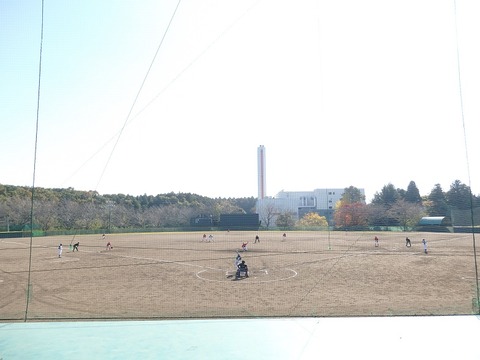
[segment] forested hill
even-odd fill
[[[190,193],[168,193],[164,194],[135,196],[122,194],[106,194],[102,195],[95,191],[82,191],[71,188],[34,188],[34,198],[35,220],[43,229],[68,228],[83,227],[81,228],[105,227],[108,220],[108,226],[125,227],[153,227],[184,226],[188,224],[191,217],[204,215],[216,217],[223,213],[255,213],[256,198],[252,197],[244,198],[212,198]],[[32,194],[32,188],[24,186],[0,185],[0,222],[8,216],[10,227],[21,227],[29,223]]]
[[[172,192],[163,194],[134,196],[122,194],[107,194],[101,195],[95,191],[81,191],[70,188],[35,188],[35,201],[52,201],[56,202],[69,201],[73,201],[79,203],[107,204],[112,202],[117,205],[124,205],[137,209],[146,209],[151,207],[173,205],[208,207],[217,205],[221,203],[228,203],[232,206],[244,211],[246,213],[251,213],[254,209],[256,198],[252,197],[242,198],[212,198],[190,193],[176,193]],[[3,202],[10,198],[23,199],[31,200],[32,192],[32,187],[7,185],[0,184],[0,202]]]

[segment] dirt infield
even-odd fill
[[[74,238],[67,236],[33,238],[29,305],[26,301],[29,263],[29,238],[0,239],[0,320],[38,320],[83,319],[186,318],[266,317],[289,316],[440,315],[475,313],[475,272],[471,234],[409,233],[289,232],[284,240],[281,232],[259,232],[260,243],[254,243],[256,232],[231,232],[213,232],[213,241],[203,241],[202,233],[110,234],[104,241],[101,235],[76,236],[74,242],[80,241],[79,251],[73,252],[69,245]],[[234,262],[237,249],[249,266],[250,278],[234,280]],[[57,254],[58,243],[63,243],[64,249],[61,259]],[[422,238],[427,240],[428,254],[423,253]],[[412,248],[404,246],[407,234],[412,241]],[[248,241],[248,251],[241,252],[241,244]],[[107,240],[113,244],[113,250],[106,250]],[[374,236],[379,236],[379,247],[374,246]]]

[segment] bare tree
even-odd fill
[[[70,200],[66,200],[61,202],[57,208],[57,214],[59,226],[66,229],[72,229],[76,227],[77,223],[77,219],[79,218],[81,211],[81,206],[77,202]]]
[[[142,210],[135,210],[132,217],[132,222],[133,226],[137,227],[146,228],[147,226],[147,218],[145,215],[146,211]]]
[[[403,230],[406,231],[414,227],[425,214],[425,210],[421,205],[413,203],[403,200],[397,200],[388,211],[388,215],[392,218],[398,221]]]
[[[53,230],[58,224],[57,209],[57,205],[54,201],[42,200],[36,203],[34,207],[35,210],[34,215],[35,223],[38,224],[43,231]]]
[[[193,210],[188,207],[176,205],[169,205],[171,206],[162,207],[162,213],[164,221],[164,226],[169,227],[179,227],[188,226],[190,222],[190,218],[193,214]]]
[[[390,225],[388,216],[387,215],[387,208],[385,205],[379,204],[374,204],[372,203],[367,205],[367,221],[368,225],[373,226],[388,226]]]
[[[260,220],[262,225],[268,230],[273,224],[273,222],[277,215],[279,215],[279,211],[277,207],[273,204],[269,203],[264,207],[262,209],[259,213],[260,215]]]
[[[101,219],[99,211],[94,204],[89,202],[81,204],[80,208],[80,212],[77,218],[76,227],[80,228],[91,229],[98,229],[102,228],[104,224]]]
[[[109,210],[109,216],[108,223],[109,227],[113,227],[124,228],[132,227],[135,222],[134,217],[134,212],[122,204],[118,204],[120,205],[116,205]]]
[[[26,198],[12,197],[7,199],[6,203],[7,211],[12,222],[23,227],[30,224],[31,220],[31,201]]]
[[[148,208],[144,211],[143,215],[144,221],[145,226],[148,227],[158,228],[163,226],[164,222],[163,221],[161,208],[157,206],[153,206],[153,207]]]

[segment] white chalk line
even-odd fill
[[[253,277],[249,277],[247,283],[267,283],[281,281],[285,281],[298,275],[296,271],[292,269],[287,268],[284,270],[287,270],[293,272],[293,275],[286,277],[278,279],[266,280],[257,280],[251,278]],[[199,279],[212,282],[228,282],[233,280],[226,280],[228,279],[222,280],[208,279],[201,276],[199,275],[206,271],[207,271],[207,268],[196,273],[196,275]],[[259,270],[261,271],[265,271],[267,274],[267,270]]]
[[[219,271],[225,271],[224,269],[220,269],[186,262],[182,262],[167,260],[158,259],[146,257],[132,256],[128,255],[112,254],[110,252],[106,253],[102,251],[100,254],[112,256],[117,257],[133,259],[142,260],[147,260],[160,263],[173,264],[201,268],[203,269],[196,273],[196,277],[203,280],[214,282],[224,282],[229,280],[214,280],[201,277],[200,274],[208,270]],[[293,275],[283,278],[277,279],[256,281],[256,280],[250,281],[248,282],[261,283],[265,283],[279,281],[284,281],[294,277],[298,275],[298,274],[295,270],[286,268],[288,269],[284,269],[293,272]],[[268,274],[268,269],[263,269],[259,271],[264,271],[267,276]],[[228,269],[227,272],[228,275]]]
[[[2,243],[9,244],[21,245],[27,248],[31,247],[29,243],[21,243],[12,241],[8,241],[2,240]],[[32,245],[32,247],[45,247],[47,246],[39,245]]]
[[[111,251],[106,252],[102,251],[98,252],[90,251],[83,251],[86,252],[95,253],[99,253],[103,255],[108,255],[108,256],[124,258],[140,260],[147,260],[159,263],[172,264],[194,267],[212,270],[217,271],[225,271],[222,269],[220,269],[191,263],[168,260],[157,259],[155,258],[143,257],[127,255],[123,255],[119,254],[111,253]]]

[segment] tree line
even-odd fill
[[[472,224],[470,210],[474,208],[474,225],[480,225],[480,196],[472,195],[470,187],[456,179],[450,186],[449,191],[444,191],[440,184],[436,184],[427,196],[421,196],[415,182],[411,181],[406,189],[396,188],[391,182],[374,194],[372,201],[368,205],[359,189],[353,186],[346,188],[342,198],[335,205],[333,216],[330,223],[326,217],[314,212],[306,214],[296,222],[293,214],[283,213],[276,214],[275,226],[282,228],[309,227],[314,226],[318,227],[333,226],[338,229],[347,228],[365,229],[379,227],[399,227],[405,230],[413,229],[422,217],[427,216],[453,218],[458,225],[467,226]],[[276,209],[272,209],[264,216],[273,218]]]
[[[191,218],[202,216],[219,218],[220,214],[243,213],[247,214],[255,213],[256,197],[237,198],[211,198],[190,193],[172,193],[134,196],[121,194],[102,195],[94,191],[79,191],[72,188],[62,188],[58,189],[34,188],[32,213],[32,187],[0,185],[0,231],[26,230],[32,222],[31,215],[35,227],[44,231],[81,229],[107,231],[116,228],[182,228],[190,226]],[[333,223],[338,228],[376,226],[399,226],[405,229],[413,228],[422,216],[451,216],[457,212],[467,211],[472,208],[480,208],[480,196],[472,194],[470,187],[456,179],[447,191],[443,190],[440,184],[436,184],[428,195],[422,197],[414,181],[410,182],[406,190],[396,187],[390,183],[374,194],[371,203],[367,204],[359,189],[353,186],[346,188],[341,200],[336,204],[333,214]],[[317,214],[307,214],[296,223],[291,213],[282,213],[277,216],[276,226],[282,228],[323,226],[330,225],[326,218]]]
[[[95,191],[79,191],[72,188],[60,189],[35,188],[33,195],[33,223],[36,228],[43,231],[81,229],[109,231],[115,228],[175,228],[189,226],[191,217],[206,215],[216,217],[225,213],[254,213],[256,198],[252,197],[240,198],[211,198],[189,193],[172,193],[134,196],[121,194],[102,195]],[[24,230],[31,225],[32,201],[32,188],[20,186],[0,185],[0,231],[11,230]]]
[[[455,180],[450,186],[449,191],[444,191],[440,184],[436,184],[428,195],[421,197],[414,181],[410,182],[406,190],[401,189],[397,189],[391,184],[384,186],[381,191],[375,194],[369,210],[369,221],[374,224],[396,224],[406,229],[407,228],[416,225],[422,216],[446,216],[453,219],[459,214],[464,213],[476,208],[480,207],[480,196],[473,194],[469,186],[463,183],[459,180]]]

